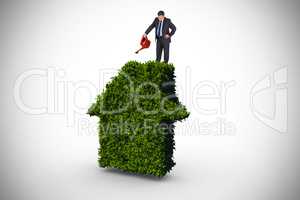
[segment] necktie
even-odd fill
[[[161,36],[162,34],[162,21],[160,21],[158,26],[157,35],[157,36]]]

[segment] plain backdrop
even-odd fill
[[[189,0],[182,1],[104,0],[17,1],[13,0],[0,2],[0,41],[1,134],[0,199],[45,199],[175,199],[282,200],[299,200],[299,141],[299,66],[300,3],[296,1],[243,0],[239,1]],[[134,60],[142,62],[155,59],[155,43],[153,30],[149,36],[152,45],[138,54],[133,53],[138,49],[141,36],[153,20],[158,10],[163,10],[177,27],[170,46],[170,61],[175,67],[178,97],[191,113],[189,118],[176,124],[176,150],[174,154],[176,166],[163,180],[98,168],[97,163],[97,153],[98,143],[97,128],[98,118],[85,115],[87,109],[108,82],[127,61]]]

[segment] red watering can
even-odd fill
[[[147,37],[147,36],[144,37],[143,35],[142,38],[140,42],[141,48],[135,52],[136,54],[141,50],[145,48],[149,48],[151,42]]]

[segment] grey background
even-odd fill
[[[220,1],[119,1],[115,0],[107,1],[12,1],[0,1],[0,83],[1,93],[0,178],[0,199],[7,199],[130,199],[181,198],[196,199],[295,200],[299,199],[299,86],[299,66],[300,1]],[[175,160],[177,164],[172,172],[161,180],[107,170],[96,167],[98,140],[96,128],[98,119],[86,116],[84,112],[116,70],[129,60],[146,61],[155,57],[154,34],[149,35],[152,43],[150,48],[137,55],[133,53],[139,46],[140,37],[160,9],[164,10],[178,28],[171,44],[170,62],[175,63],[179,97],[191,112],[190,118],[183,122],[176,124],[176,145]],[[54,70],[56,78],[68,89],[86,83],[96,87],[90,90],[85,87],[69,93],[64,91],[55,97],[62,108],[59,113],[48,108],[45,113],[35,114],[26,112],[16,103],[14,88],[19,76],[32,69],[38,69],[50,74],[49,70]],[[281,132],[265,124],[254,116],[250,106],[251,88],[264,77],[274,74],[278,68],[288,72],[288,91],[287,102],[280,105],[288,111],[287,121],[278,120],[278,123],[287,123],[288,130]],[[235,84],[226,93],[225,111],[216,110],[214,114],[200,113],[195,103],[197,84],[205,80],[216,85],[233,80]],[[47,77],[35,76],[26,80],[19,89],[23,101],[27,106],[40,107],[51,106],[52,97],[47,88]],[[225,119],[233,124],[235,131],[222,135],[200,132],[203,123],[214,122],[219,118]],[[265,114],[274,112],[274,89],[258,100],[259,107]],[[212,101],[202,102],[205,108],[211,108],[221,103]],[[110,69],[112,73],[104,78],[98,76],[103,69]]]

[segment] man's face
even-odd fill
[[[163,15],[159,15],[158,17],[159,21],[161,21],[165,18],[164,17]]]

